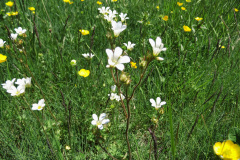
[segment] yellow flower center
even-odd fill
[[[38,109],[41,109],[43,107],[39,106],[38,105]]]
[[[101,123],[102,122],[98,121],[96,123],[97,127],[99,125],[101,125]]]

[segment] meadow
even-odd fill
[[[23,0],[16,0],[12,3],[6,0],[1,0],[0,17],[0,126],[0,159],[5,160],[17,159],[22,160],[29,159],[76,160],[89,159],[93,160],[108,159],[134,159],[138,160],[183,159],[189,160],[194,159],[218,159],[226,157],[233,160],[240,159],[240,153],[238,149],[232,148],[226,153],[222,149],[219,153],[214,146],[216,142],[232,141],[240,151],[240,103],[240,15],[240,0],[183,0],[179,1],[149,0],[38,0],[31,1]]]

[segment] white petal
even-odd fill
[[[95,121],[98,121],[98,116],[95,114],[93,114],[92,117]]]
[[[156,102],[157,105],[159,105],[161,101],[160,97],[157,97]]]
[[[38,108],[38,104],[32,104],[32,110],[37,110]]]
[[[116,67],[117,69],[122,71],[123,69],[124,71],[124,67],[125,68],[123,64],[117,64]]]
[[[102,124],[106,124],[110,122],[110,120],[108,119],[104,119],[102,122]]]
[[[109,59],[112,59],[113,55],[113,53],[111,49],[106,49],[106,53],[107,53]]]
[[[102,121],[106,116],[105,112],[104,114],[103,112],[101,115],[100,113],[99,120],[100,121]]]
[[[127,56],[123,56],[119,58],[118,63],[129,63],[130,62],[130,58]]]
[[[161,105],[165,105],[167,103],[164,101],[159,104]]]
[[[162,48],[162,51],[166,51],[167,48]]]
[[[154,47],[155,49],[155,41],[154,40],[150,38],[149,41],[153,49]]]
[[[154,99],[150,99],[150,103],[151,102],[153,107],[157,106],[156,105],[156,103]]]
[[[164,60],[164,58],[160,57],[156,57],[156,60]]]
[[[103,125],[101,124],[102,125],[98,125],[98,127],[101,131],[103,129]]]
[[[113,54],[114,58],[112,58],[116,60],[121,56],[122,52],[122,49],[120,47],[116,47],[114,51],[114,56]]]
[[[159,48],[162,43],[162,41],[160,37],[157,37],[156,40],[156,47]]]
[[[92,120],[91,124],[94,125],[96,125],[97,120],[96,122],[96,120]]]

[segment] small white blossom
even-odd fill
[[[91,53],[86,53],[82,54],[86,59],[92,59],[95,55]]]
[[[35,103],[36,104],[32,104],[32,110],[42,110],[44,108],[45,104],[44,102],[46,101],[44,99],[40,99],[42,100],[39,100],[37,104]]]
[[[129,44],[123,43],[127,48],[127,50],[132,51],[135,45],[135,44],[130,42],[129,40],[128,43]]]
[[[115,100],[120,101],[121,99],[124,100],[125,98],[126,97],[122,94],[121,93],[119,97],[118,94],[115,98]]]
[[[115,100],[118,95],[115,93],[112,93],[110,94],[107,95],[110,97],[110,100]]]
[[[114,86],[111,86],[111,91],[114,92],[116,91],[116,85],[112,85]]]
[[[112,11],[113,10],[109,10],[108,15],[104,15],[104,19],[105,19],[109,22],[113,21],[113,18],[115,18],[117,13],[116,10]]]
[[[104,5],[102,8],[98,8],[99,12],[104,15],[109,13],[109,11],[110,7],[106,7],[105,9]]]
[[[117,37],[118,37],[120,33],[126,29],[128,27],[126,25],[122,25],[122,22],[121,21],[117,22],[116,21],[112,21],[111,23],[112,25],[112,29],[114,32],[114,36]]]
[[[76,60],[71,60],[70,65],[72,66],[76,66]]]
[[[13,34],[13,32],[10,36],[12,40],[16,40],[18,35],[19,34]]]
[[[7,41],[3,41],[1,38],[0,40],[0,48],[3,48],[4,47],[4,43]]]
[[[166,104],[165,100],[164,102],[163,100],[162,103],[160,97],[157,97],[156,102],[154,99],[150,99],[150,103],[151,101],[153,108],[154,106],[156,110],[157,109],[161,108],[161,106]]]
[[[31,87],[31,78],[33,77],[28,77],[26,78],[25,79],[25,86],[26,88]]]
[[[129,19],[127,16],[126,18],[127,14],[120,13],[122,14],[118,15],[120,16],[122,22],[123,22],[127,19]]]
[[[150,38],[149,41],[153,49],[153,56],[156,56],[154,57],[158,56],[161,51],[166,51],[166,48],[162,48],[164,47],[164,43],[163,45],[162,41],[160,37],[157,37],[156,39],[156,43],[153,39]],[[157,59],[162,60],[164,59],[160,57]]]
[[[103,124],[106,124],[110,122],[110,120],[109,119],[105,119],[106,115],[107,114],[104,113],[100,114],[99,119],[98,116],[95,114],[92,115],[93,121],[91,123],[92,125],[96,125],[101,131],[103,128]]]
[[[31,77],[26,77],[28,78],[16,79],[18,80],[14,83],[17,84],[20,86],[21,85],[25,87],[25,88],[30,87],[31,87]]]
[[[25,86],[21,85],[20,85],[16,88],[14,85],[9,89],[6,91],[12,95],[10,96],[19,96],[25,92]]]
[[[23,29],[20,27],[16,28],[15,29],[16,33],[20,36],[22,36],[26,31],[26,29]]]
[[[15,83],[16,78],[15,78],[11,80],[8,80],[4,83],[2,84],[3,88],[7,90],[11,89],[12,86],[14,86],[14,81]]]
[[[128,63],[130,62],[130,58],[127,56],[121,56],[122,54],[122,49],[120,47],[116,47],[113,54],[113,51],[110,49],[106,49],[106,52],[108,56],[108,65],[106,66],[107,68],[112,67],[116,67],[117,69],[122,71],[124,68],[123,62],[124,63]]]

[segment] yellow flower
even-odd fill
[[[6,61],[7,60],[7,56],[0,54],[0,63],[2,63]]]
[[[235,12],[236,12],[240,11],[236,8],[234,8]]]
[[[7,6],[12,7],[14,4],[15,3],[11,1],[7,1],[9,2],[5,3]]]
[[[240,147],[236,144],[235,144],[230,140],[228,140],[222,143],[220,142],[215,143],[215,145],[213,147],[215,154],[219,156],[223,159],[236,160],[240,158]]]
[[[100,5],[103,3],[99,1],[98,2],[97,0],[97,4]]]
[[[5,13],[9,16],[11,16],[13,14],[10,12]]]
[[[186,0],[186,2],[191,2],[191,0]]]
[[[200,21],[204,18],[196,17],[195,20]]]
[[[12,12],[12,14],[13,16],[18,15],[18,12]]]
[[[71,1],[69,1],[69,4],[73,4],[73,2]]]
[[[222,49],[226,48],[224,47],[226,46],[221,46]]]
[[[90,72],[89,70],[81,69],[78,73],[80,76],[87,77],[89,76]]]
[[[135,63],[131,61],[130,63],[132,68],[136,68],[135,69],[137,68],[136,63]]]
[[[112,2],[117,2],[117,0],[112,0]]]
[[[83,1],[85,0],[80,0]]]
[[[182,10],[186,10],[186,8],[185,7],[181,7]]]
[[[159,6],[156,6],[156,9],[159,9]]]
[[[162,19],[165,21],[168,21],[168,16],[164,16]]]
[[[173,13],[173,11],[169,12],[172,13]]]
[[[184,3],[177,2],[178,7],[179,6],[182,6],[183,4]]]
[[[31,11],[35,11],[35,9],[36,8],[32,7],[27,8]]]
[[[89,33],[89,31],[87,30],[79,30],[82,34],[83,35],[88,35]]]
[[[32,11],[33,14],[35,14],[35,11]]]
[[[63,0],[63,2],[68,3],[71,1],[69,0]]]
[[[191,29],[187,26],[184,25],[183,28],[185,32],[191,32]]]
[[[66,146],[65,148],[66,150],[70,150],[71,149],[70,146]]]

